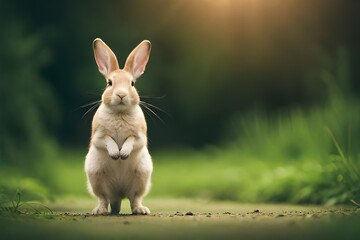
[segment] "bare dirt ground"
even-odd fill
[[[50,207],[54,210],[54,214],[49,217],[38,219],[14,219],[10,221],[5,232],[7,239],[33,238],[37,239],[50,236],[54,239],[80,238],[95,239],[222,239],[277,239],[281,238],[302,239],[360,239],[360,210],[354,206],[336,207],[285,205],[257,204],[246,204],[230,202],[217,202],[187,199],[151,199],[144,202],[153,212],[147,216],[131,216],[128,201],[124,201],[121,215],[93,216],[89,213],[96,204],[96,200],[66,200],[53,203]],[[20,226],[21,231],[11,231],[11,229],[19,229]]]

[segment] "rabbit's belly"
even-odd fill
[[[109,193],[110,194],[109,198],[123,198],[128,196],[128,192],[131,191],[131,185],[133,181],[133,171],[130,167],[130,166],[126,161],[130,160],[128,159],[124,161],[120,160],[114,161],[115,160],[110,161],[109,168],[107,169],[108,175],[108,180],[105,181],[108,183],[109,190]]]
[[[93,189],[95,187],[102,189],[96,189],[95,193],[96,192],[100,192],[104,195],[109,199],[118,198],[122,198],[127,197],[128,193],[132,189],[131,185],[134,179],[134,168],[131,163],[134,162],[130,158],[126,160],[115,160],[111,159],[106,151],[102,151],[98,149],[90,149],[89,153],[86,159],[85,170],[89,178],[93,178],[91,182],[96,184],[91,184]]]

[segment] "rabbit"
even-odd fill
[[[85,161],[85,167],[88,189],[90,193],[98,198],[98,206],[92,210],[92,215],[107,214],[109,202],[111,207],[111,214],[119,214],[122,199],[128,198],[130,202],[132,213],[145,215],[150,213],[149,209],[142,205],[142,199],[149,191],[153,166],[151,157],[147,147],[147,126],[143,112],[139,106],[140,98],[134,86],[137,79],[143,74],[149,58],[151,47],[150,41],[144,39],[129,55],[123,69],[119,68],[117,58],[110,48],[100,39],[96,38],[93,43],[94,56],[99,71],[105,78],[107,85],[102,95],[101,103],[93,118],[91,138],[88,152]]]

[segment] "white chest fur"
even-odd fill
[[[94,122],[97,122],[93,126],[93,131],[92,142],[100,140],[104,138],[104,136],[109,136],[114,139],[120,149],[123,144],[124,142],[129,136],[133,136],[142,142],[146,145],[146,125],[143,113],[139,106],[135,107],[130,113],[114,113],[107,111],[106,106],[101,106],[98,110],[94,117]]]

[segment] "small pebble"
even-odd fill
[[[174,215],[179,216],[184,216],[184,214],[179,212],[175,212],[177,213]]]
[[[193,216],[195,214],[190,211],[188,212],[184,215],[189,216]]]

